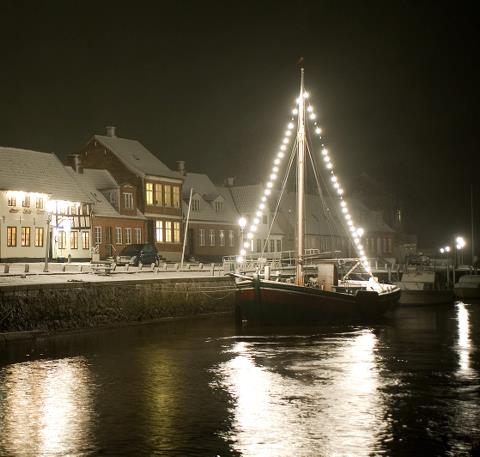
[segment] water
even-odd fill
[[[19,456],[155,455],[164,456],[360,456],[382,455],[417,456],[455,456],[480,455],[480,368],[479,355],[480,305],[458,303],[449,307],[401,309],[391,321],[373,326],[278,328],[246,328],[236,330],[230,319],[205,319],[60,336],[42,341],[15,344],[0,352],[0,456]]]

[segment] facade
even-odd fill
[[[233,201],[228,189],[215,186],[206,174],[186,173],[184,175],[185,180],[183,186],[183,211],[187,216],[190,194],[192,188],[192,199],[187,231],[186,258],[192,257],[198,260],[207,261],[220,261],[223,256],[235,256],[239,251],[239,228],[238,223],[239,215],[235,208]],[[181,171],[184,173],[183,162]]]
[[[181,200],[183,179],[179,173],[171,170],[149,151],[139,141],[116,137],[114,127],[107,127],[107,135],[95,135],[90,140],[77,154],[71,156],[71,165],[77,161],[80,167],[92,169],[106,169],[120,186],[118,197],[119,210],[122,215],[136,216],[138,210],[146,219],[146,227],[144,241],[155,243],[160,254],[168,260],[179,260],[182,252],[182,207]]]
[[[49,258],[57,259],[90,260],[91,199],[71,178],[58,158],[53,154],[21,149],[0,147],[0,261],[41,260],[48,254]]]
[[[65,167],[70,175],[91,198],[92,202],[91,223],[92,228],[91,241],[94,252],[99,254],[100,259],[104,259],[117,256],[128,244],[144,244],[146,239],[146,217],[136,208],[125,208],[125,203],[120,197],[131,191],[135,196],[135,189],[127,185],[119,186],[107,170],[85,169],[79,168],[75,171],[70,167]],[[132,195],[132,206],[136,200]]]

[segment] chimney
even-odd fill
[[[182,161],[177,161],[177,167],[178,171],[182,176],[186,176],[186,174],[185,161],[181,160]]]
[[[71,160],[72,167],[75,172],[79,174],[83,174],[83,167],[81,163],[81,159],[80,154],[70,154],[69,156]]]
[[[116,127],[114,126],[107,126],[106,129],[106,136],[111,137],[116,137],[116,133],[115,131]]]
[[[235,177],[227,177],[225,180],[225,186],[228,187],[233,187],[234,185]]]

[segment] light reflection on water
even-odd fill
[[[219,384],[231,394],[234,400],[232,411],[233,421],[230,437],[235,443],[235,449],[245,456],[343,455],[348,446],[349,455],[368,455],[376,450],[377,443],[388,437],[388,421],[379,386],[379,376],[375,353],[377,338],[371,330],[362,330],[349,335],[343,335],[309,341],[307,346],[303,336],[285,338],[285,343],[269,344],[260,340],[252,342],[246,340],[236,343],[230,351],[232,358],[219,366]]]
[[[471,348],[470,331],[469,312],[466,306],[463,302],[459,302],[456,304],[457,314],[457,327],[458,331],[457,348],[456,346],[459,359],[459,365],[458,374],[459,376],[470,377],[476,375],[471,366],[470,356]]]
[[[90,392],[91,381],[88,367],[82,357],[50,361],[42,360],[11,365],[0,372],[0,394],[3,399],[0,414],[0,427],[2,431],[0,439],[1,447],[12,456],[35,455],[65,455],[75,450],[77,456],[83,448],[88,446],[92,408]]]

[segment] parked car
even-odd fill
[[[160,257],[155,246],[151,244],[132,244],[125,247],[119,254],[116,258],[117,265],[126,265],[126,264],[138,266],[139,263],[144,264],[151,264],[153,263],[158,266]]]

